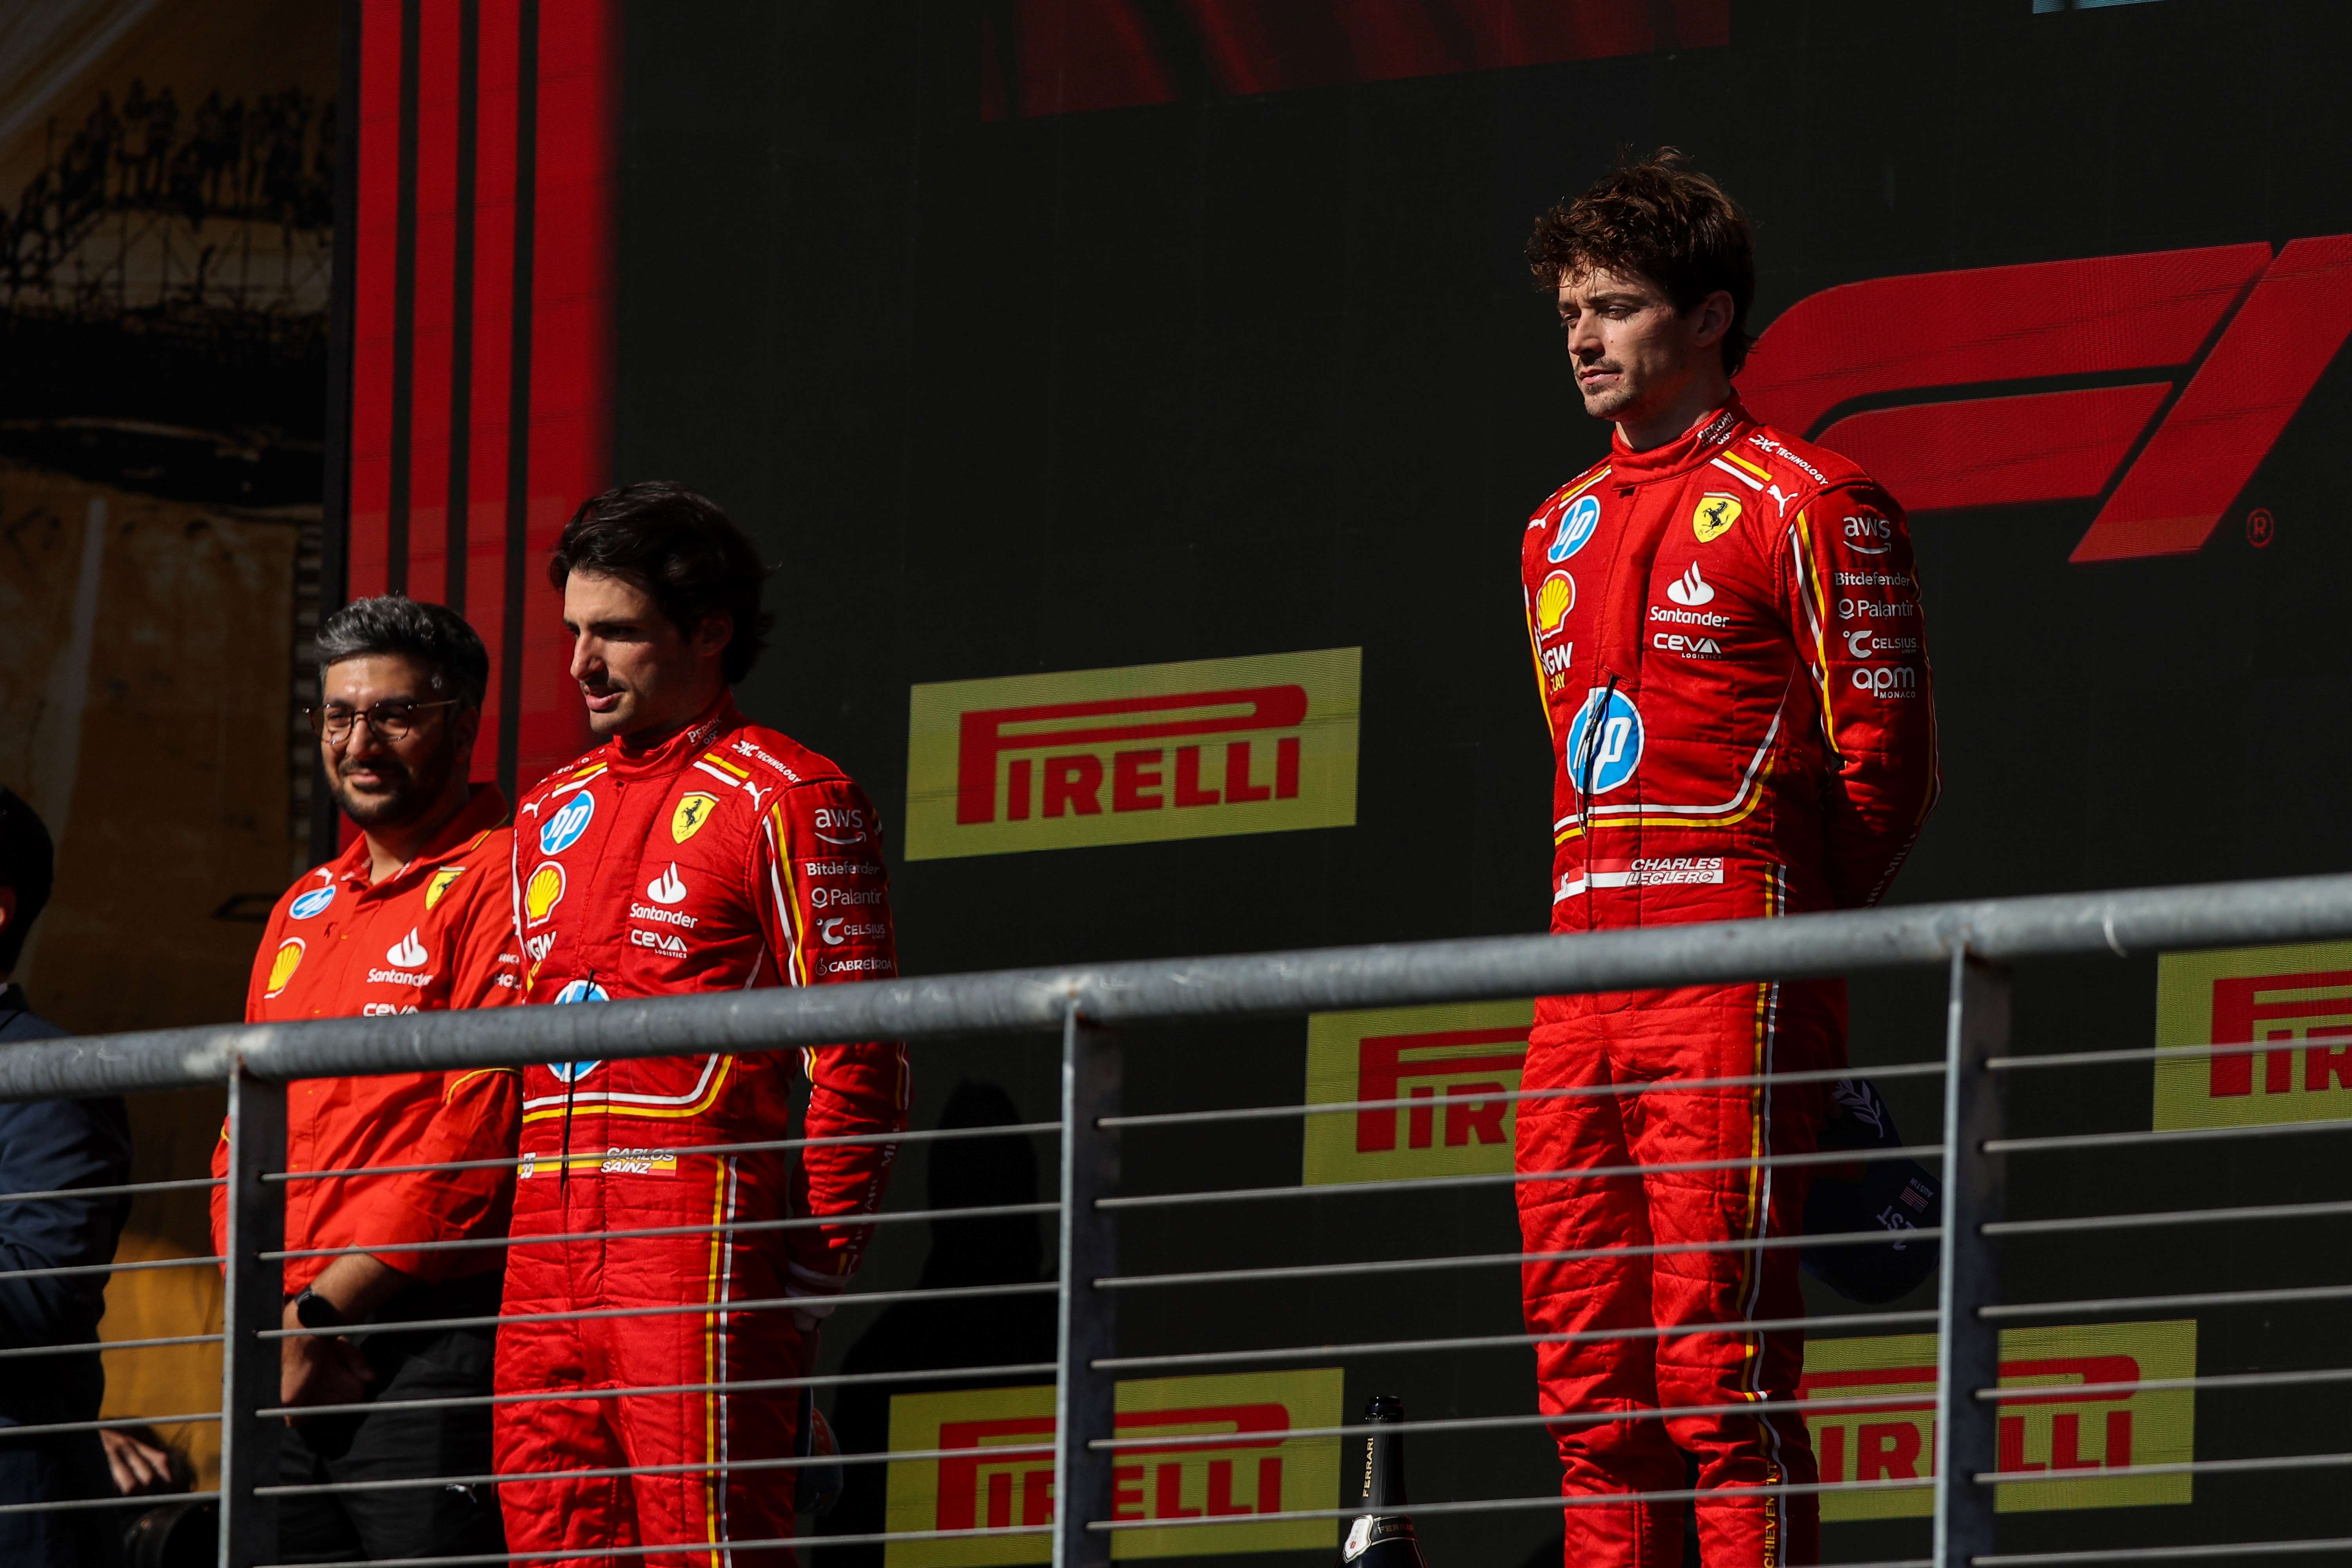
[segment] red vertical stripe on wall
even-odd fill
[[[455,0],[415,0],[420,6],[415,294],[412,364],[409,562],[406,593],[415,599],[438,603],[445,598],[451,372],[456,218],[459,8]]]
[[[482,0],[479,10],[472,400],[469,452],[469,585],[467,616],[488,647],[493,676],[485,703],[484,719],[471,769],[476,780],[496,779],[502,694],[497,679],[505,636],[505,509],[508,481],[509,408],[516,180],[516,76],[520,59],[518,0]]]
[[[353,599],[382,593],[386,582],[385,530],[390,485],[390,444],[400,69],[400,0],[364,0],[362,22],[358,223],[355,245],[348,562],[348,593]]]
[[[534,574],[577,504],[612,482],[616,144],[619,74],[617,0],[569,0],[542,5],[540,58],[529,495],[529,569],[535,576],[524,586],[524,656],[517,778],[532,781],[585,748],[589,738],[578,690],[568,679],[569,650],[550,590]]]

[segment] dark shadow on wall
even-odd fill
[[[1051,1382],[1050,1374],[1023,1378],[956,1376],[957,1368],[1052,1362],[1057,1351],[1054,1298],[1041,1294],[940,1301],[907,1301],[887,1308],[843,1360],[844,1373],[940,1370],[940,1377],[843,1388],[833,1405],[831,1418],[843,1453],[882,1453],[888,1448],[890,1399],[897,1394]],[[931,1245],[918,1285],[925,1289],[1030,1282],[1044,1273],[1044,1247],[1037,1215],[932,1220]],[[927,1206],[933,1209],[985,1207],[1038,1202],[1038,1158],[1028,1135],[941,1141],[929,1151]],[[885,1531],[887,1466],[847,1465],[842,1499],[818,1527],[824,1535],[859,1535]],[[956,1086],[940,1117],[942,1129],[1008,1126],[1022,1121],[1007,1091],[995,1083],[966,1081]],[[869,1544],[830,1549],[819,1559],[828,1568],[880,1568],[885,1548]]]

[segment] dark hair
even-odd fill
[[[33,924],[48,901],[53,883],[54,852],[48,830],[30,805],[8,788],[0,785],[0,885],[15,891],[17,900],[15,916],[0,932],[0,975],[14,970]]]
[[[625,581],[648,593],[664,616],[689,637],[710,615],[724,612],[734,628],[721,662],[725,679],[730,686],[747,676],[762,649],[773,618],[760,608],[761,587],[768,571],[749,539],[713,501],[673,480],[641,480],[614,488],[583,503],[565,527],[548,563],[548,579],[560,594],[573,570]]]
[[[1664,146],[1643,160],[1623,162],[1572,201],[1557,205],[1539,217],[1525,251],[1538,287],[1549,289],[1598,269],[1639,274],[1662,287],[1679,310],[1687,311],[1717,289],[1731,294],[1732,322],[1721,342],[1727,374],[1738,374],[1753,342],[1746,326],[1757,283],[1749,220],[1717,182],[1696,170],[1679,150]]]
[[[316,656],[323,684],[325,671],[332,665],[357,658],[376,655],[405,656],[426,666],[432,689],[478,709],[483,701],[488,676],[488,659],[482,641],[464,618],[444,605],[415,601],[396,593],[355,601],[332,613],[320,626],[316,640]]]

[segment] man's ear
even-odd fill
[[[481,721],[481,711],[478,706],[462,703],[450,710],[449,730],[452,747],[461,759],[469,759],[471,751],[478,736]]]
[[[1698,302],[1689,313],[1694,329],[1693,344],[1704,348],[1722,342],[1731,326],[1735,312],[1732,296],[1726,290],[1716,290]]]
[[[720,657],[732,639],[735,628],[730,613],[723,610],[714,610],[706,615],[698,626],[693,641],[698,653],[709,657]]]

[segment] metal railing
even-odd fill
[[[1932,1564],[2024,1564],[2290,1553],[2347,1548],[2352,1542],[2294,1541],[1995,1556],[1994,1488],[2064,1478],[2001,1469],[1997,1430],[2001,1324],[2073,1315],[2352,1299],[2352,1285],[2191,1291],[2019,1303],[1998,1299],[2003,1239],[2098,1229],[2305,1219],[2352,1212],[2352,1203],[2281,1204],[2011,1221],[2004,1210],[2011,1155],[2335,1131],[2344,1121],[2010,1138],[2003,1124],[2007,1083],[2036,1068],[2157,1061],[2165,1048],[2011,1055],[2011,966],[2019,962],[2352,937],[2352,875],[1936,905],[1556,937],[1485,939],[1045,969],[607,1004],[152,1032],[30,1044],[0,1054],[0,1099],[19,1100],[226,1084],[230,1137],[225,1333],[108,1342],[103,1348],[221,1343],[222,1409],[167,1418],[221,1421],[221,1563],[254,1568],[276,1560],[275,1499],[292,1491],[276,1475],[279,1340],[308,1331],[279,1328],[285,1247],[287,1084],[307,1078],[784,1048],[873,1038],[929,1042],[987,1033],[1054,1032],[1061,1041],[1060,1115],[1052,1122],[907,1133],[906,1140],[1059,1132],[1059,1190],[1052,1201],[981,1209],[887,1211],[878,1222],[1049,1213],[1058,1215],[1058,1269],[1052,1282],[849,1293],[843,1306],[1050,1291],[1055,1299],[1056,1359],[959,1370],[959,1375],[1055,1376],[1052,1438],[992,1454],[1051,1452],[1053,1517],[996,1526],[791,1538],[803,1547],[1050,1531],[1055,1564],[1107,1564],[1117,1531],[1215,1526],[1221,1518],[1122,1518],[1115,1498],[1121,1453],[1221,1439],[1118,1436],[1114,1389],[1123,1373],[1486,1350],[1671,1331],[1450,1335],[1236,1351],[1118,1355],[1118,1303],[1137,1291],[1505,1267],[1529,1260],[1520,1252],[1120,1275],[1118,1216],[1214,1203],[1276,1205],[1310,1189],[1278,1185],[1145,1194],[1120,1192],[1121,1141],[1129,1132],[1413,1107],[1404,1099],[1122,1115],[1122,1026],[1932,969],[1948,984],[1942,1058],[1856,1070],[1941,1080],[1941,1138],[1895,1152],[1942,1162],[1943,1214],[1919,1234],[1942,1248],[1935,1310],[1740,1322],[1739,1329],[1932,1324],[1937,1350],[1934,1415],[1940,1458],[1930,1477],[1790,1484],[1764,1493],[1932,1488]],[[2352,1464],[2352,1454],[2312,1454],[2126,1467],[2107,1476],[2323,1468]],[[1340,1190],[1360,1196],[1661,1170],[1657,1165],[1364,1184]],[[603,1391],[601,1395],[890,1384],[911,1373],[814,1373],[763,1382]],[[1416,1501],[1418,1516],[1570,1508],[1610,1498],[1506,1497]],[[1427,1433],[1573,1427],[1575,1413],[1423,1419],[1406,1429]],[[2221,1390],[2352,1377],[2344,1371],[2177,1377],[2160,1386]],[[1359,1510],[1336,1505],[1260,1511],[1255,1522],[1341,1519]],[[815,1461],[774,1458],[677,1468],[791,1470]],[[1790,1409],[1869,1410],[1863,1395],[1784,1401]],[[525,1478],[484,1474],[377,1485],[494,1485]],[[1671,1082],[1600,1090],[1522,1090],[1499,1098],[1701,1088]],[[810,1140],[780,1140],[657,1153],[798,1149]],[[1709,1084],[1816,1081],[1843,1073],[1795,1071]],[[941,1457],[937,1449],[845,1456],[851,1465]],[[1288,1434],[1333,1440],[1370,1430],[1342,1422]],[[529,1391],[425,1403],[490,1405],[538,1398]],[[1817,1163],[1853,1155],[1767,1154],[1760,1163]],[[1880,1232],[1801,1239],[1808,1245],[1885,1240]],[[2208,1044],[2185,1049],[2200,1057],[2274,1047]],[[1660,1501],[1710,1500],[1696,1489],[1643,1493]],[[417,1245],[505,1247],[562,1237]],[[735,1222],[741,1232],[814,1222],[786,1219]],[[734,1311],[783,1310],[782,1300],[732,1302]],[[1769,1237],[1708,1247],[1771,1247],[1798,1240]],[[617,1551],[624,1559],[679,1549],[676,1543]],[[1531,1255],[1557,1261],[1625,1248]],[[138,1192],[211,1184],[141,1183]],[[362,1325],[359,1333],[434,1325]],[[155,1266],[214,1266],[209,1257]]]

